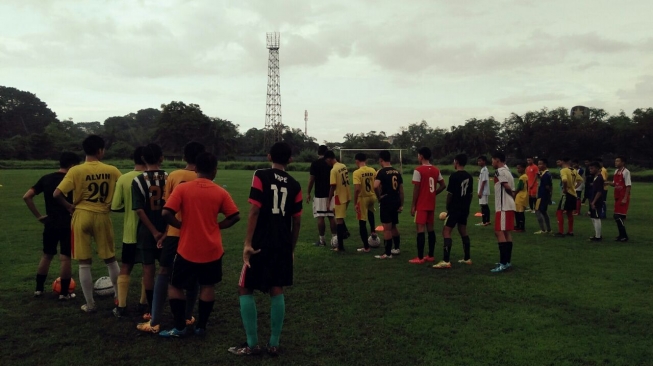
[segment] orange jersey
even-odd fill
[[[530,196],[536,196],[537,192],[538,184],[537,180],[539,173],[539,169],[536,164],[532,164],[526,167],[527,185],[527,191]]]

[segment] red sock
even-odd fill
[[[577,199],[576,205],[576,209],[575,214],[580,214],[581,204],[581,199]]]
[[[569,212],[567,212],[568,224],[568,233],[573,233],[573,229],[574,221],[573,213]]]
[[[561,234],[565,233],[563,232],[564,226],[564,221],[563,214],[562,210],[557,210],[556,213],[557,220],[559,233]]]

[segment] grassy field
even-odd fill
[[[353,237],[344,243],[349,251],[343,256],[312,245],[316,238],[316,228],[309,206],[305,206],[303,227],[296,254],[295,285],[286,291],[287,314],[281,341],[283,355],[278,359],[239,358],[228,353],[226,348],[243,342],[245,337],[240,318],[236,284],[242,264],[241,251],[245,227],[244,221],[225,232],[224,280],[217,288],[217,299],[206,337],[166,340],[153,335],[141,334],[135,329],[137,317],[117,319],[112,316],[113,299],[98,298],[99,313],[83,314],[78,307],[84,302],[79,288],[77,300],[59,304],[52,293],[38,299],[32,298],[35,272],[41,249],[41,227],[25,207],[21,196],[46,170],[0,170],[0,223],[0,246],[3,254],[0,258],[0,365],[159,365],[164,364],[223,365],[255,364],[307,365],[653,365],[650,328],[653,323],[651,260],[653,251],[646,227],[650,224],[653,184],[635,183],[628,224],[631,242],[619,244],[609,240],[618,234],[613,220],[604,220],[604,242],[595,245],[585,239],[592,234],[588,217],[576,217],[576,237],[559,239],[532,235],[538,228],[533,214],[527,214],[527,233],[515,234],[512,271],[496,275],[489,272],[499,255],[492,229],[470,226],[474,265],[442,271],[406,263],[416,254],[414,226],[408,213],[401,214],[402,254],[391,261],[377,261],[372,254],[358,254],[357,225],[353,211],[347,221]],[[246,218],[248,188],[252,173],[247,171],[220,171],[217,180],[229,189]],[[269,336],[269,298],[258,295],[259,335],[264,343]],[[94,279],[107,274],[106,267],[97,259],[93,266]],[[122,235],[121,214],[113,214],[117,244]],[[453,261],[463,256],[459,237],[454,236]],[[138,292],[137,280],[132,280],[129,304],[136,304]],[[438,241],[436,259],[441,258],[441,222],[437,221]],[[48,284],[58,276],[56,259],[48,277]],[[304,172],[291,173],[305,186],[308,175]],[[168,306],[164,324],[172,324]],[[141,275],[138,267],[131,278]]]

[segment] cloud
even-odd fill
[[[522,93],[498,99],[496,102],[501,105],[508,106],[532,103],[539,102],[552,101],[556,101],[567,98],[566,94],[558,93],[548,93],[532,95],[524,94]]]
[[[622,100],[647,101],[650,105],[650,101],[653,100],[653,75],[646,75],[641,77],[640,76],[640,81],[636,82],[633,88],[629,89],[621,89],[617,90],[616,95]]]

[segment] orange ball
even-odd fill
[[[61,278],[59,277],[53,282],[52,286],[52,290],[57,294],[60,294],[61,290]],[[76,286],[75,280],[71,278],[69,286],[69,294],[73,293]]]

